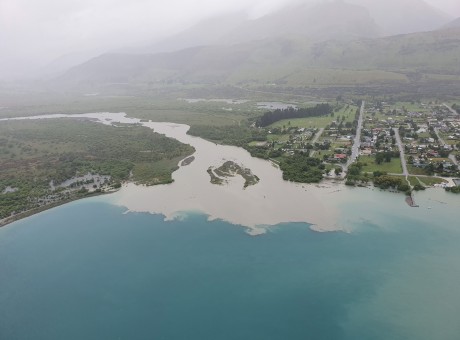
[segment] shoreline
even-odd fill
[[[108,201],[112,204],[123,207],[130,211],[163,215],[167,219],[172,218],[182,211],[199,211],[208,216],[209,220],[219,219],[246,228],[249,234],[260,235],[272,226],[282,223],[301,222],[309,224],[311,230],[319,232],[350,232],[340,224],[340,207],[348,201],[346,190],[340,190],[345,184],[341,180],[338,184],[335,179],[325,180],[319,184],[298,183],[284,180],[280,169],[273,166],[273,162],[253,157],[244,148],[212,143],[202,138],[188,135],[189,125],[170,123],[159,123],[148,121],[141,124],[156,132],[195,148],[195,152],[181,161],[194,160],[178,164],[178,169],[172,173],[172,183],[165,185],[156,184],[148,187],[127,180],[121,189],[115,191],[96,193],[64,200],[25,211],[0,221],[0,227],[21,219],[80,199],[115,193]],[[209,167],[218,167],[229,160],[249,170],[260,180],[259,184],[244,187],[244,179],[239,176],[228,179],[227,185],[217,186],[209,181]],[[57,115],[28,117],[24,119],[33,119],[81,117],[91,118],[103,124],[140,122],[138,119],[127,118],[125,113],[112,114],[108,112],[78,115]],[[365,187],[374,191],[374,187]],[[336,193],[333,198],[330,193]]]
[[[86,196],[82,197],[67,199],[57,202],[43,206],[30,209],[0,220],[0,228],[4,227],[15,222],[51,209],[83,199],[112,194],[117,192],[121,189],[117,189],[117,190],[106,192],[90,193]]]
[[[90,193],[83,197],[67,199],[44,206],[31,209],[0,220],[0,228],[7,226],[15,222],[51,209],[71,203],[80,200],[101,196],[107,196],[113,194],[120,193],[125,187],[133,185],[142,188],[151,188],[152,186],[143,185],[139,185],[134,182],[128,181],[121,188],[107,192]],[[231,224],[240,226],[247,229],[247,234],[251,236],[260,236],[266,233],[267,229],[278,224],[274,224],[263,226],[245,226],[227,219],[222,219]],[[305,221],[309,226],[310,230],[320,233],[341,231],[346,233],[350,233],[350,230],[338,228],[333,230],[320,225]],[[364,187],[355,187],[351,189],[372,189],[370,190],[378,189],[383,192],[399,194],[401,197],[403,193],[380,189],[369,185]],[[326,192],[329,187],[321,187],[321,183],[315,184],[299,183],[295,182],[296,184],[301,185],[304,187],[309,186],[317,188]],[[157,215],[161,215],[165,217],[165,219],[169,219],[172,217],[160,212],[144,211],[146,213]],[[109,202],[112,204],[129,209],[124,213],[134,212],[138,212],[136,209],[132,210],[123,205],[113,202]],[[330,182],[328,184],[338,188],[344,183]],[[413,207],[415,207],[407,203],[406,198],[401,202]],[[438,187],[431,186],[426,189],[439,189]],[[209,217],[211,217],[204,211],[199,211]],[[153,186],[161,186],[166,185],[162,183]],[[340,189],[332,192],[333,193],[342,191]],[[289,183],[295,183],[293,182],[285,181]],[[288,224],[290,221],[286,221]],[[211,218],[212,220],[216,218]]]

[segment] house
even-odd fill
[[[334,156],[334,160],[340,160],[338,161],[345,160],[347,159],[347,155],[345,154],[335,154]]]
[[[413,163],[413,166],[419,168],[424,168],[428,165],[425,163],[424,163],[419,159],[415,159]]]
[[[368,148],[365,148],[365,149],[361,151],[361,155],[368,156],[370,156],[372,153],[372,149]]]

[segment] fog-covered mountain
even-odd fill
[[[355,39],[359,37],[375,37],[380,35],[380,30],[365,8],[347,3],[343,2],[333,2],[314,5],[304,5],[290,6],[277,12],[252,21],[249,21],[237,29],[224,36],[225,40],[231,43],[237,43],[245,41],[251,41],[269,38],[297,36],[304,37],[314,41],[321,41],[334,39],[343,40]]]
[[[383,37],[389,32],[398,33],[436,29],[449,22],[448,17],[421,0],[349,0],[345,1],[329,1],[316,4],[302,4],[292,5],[252,21],[242,13],[235,13],[206,20],[174,37],[129,53],[111,53],[100,56],[70,70],[58,79],[58,83],[74,86],[80,84],[93,85],[113,83],[211,83],[257,81],[289,78],[289,73],[304,69],[320,68],[335,69],[340,68],[358,70],[403,70],[410,72],[424,71],[445,73],[456,72],[460,53],[460,31],[454,29]],[[454,21],[448,27],[456,27]],[[273,72],[277,77],[269,77]]]
[[[299,78],[296,82],[300,84],[307,83],[312,79],[301,79],[299,75],[313,69],[331,70],[338,74],[341,70],[398,72],[403,74],[412,73],[457,74],[460,54],[460,27],[450,29],[381,38],[361,39],[350,41],[331,40],[324,42],[316,42],[301,38],[273,38],[226,46],[208,46],[196,47],[174,52],[165,53],[136,55],[128,54],[105,54],[72,69],[56,80],[59,86],[96,86],[115,83],[148,84],[182,84],[193,83],[208,84],[227,83],[232,84],[277,82],[281,79],[287,81],[293,77]]]
[[[456,28],[460,27],[460,18],[458,18],[454,20],[443,26],[442,29],[455,28]]]
[[[216,17],[209,18],[202,21],[190,28],[176,35],[156,43],[136,49],[130,49],[130,52],[150,53],[167,52],[193,47],[200,46],[221,44],[223,43],[222,38],[226,35],[244,25],[249,21],[247,14],[243,12],[237,12],[235,13],[224,14]]]
[[[382,32],[364,7],[342,2],[327,2],[313,5],[309,4],[292,5],[257,19],[249,19],[245,13],[240,12],[223,15],[205,20],[177,35],[143,48],[129,50],[129,52],[142,53],[168,52],[197,46],[234,44],[269,38],[297,36],[304,37],[310,40],[321,41],[331,39],[354,39],[360,37],[378,37]]]
[[[381,28],[385,35],[392,35],[419,32],[435,30],[453,19],[453,18],[421,0],[347,0],[348,2],[363,6],[369,10],[371,16]]]
[[[347,40],[368,37],[386,36],[434,30],[448,23],[452,18],[429,5],[422,0],[387,0],[383,1],[367,0],[347,0],[341,1],[335,0],[313,4],[309,2],[291,5],[280,10],[257,19],[251,20],[243,13],[232,13],[205,20],[179,34],[152,45],[132,51],[145,53],[166,52],[197,46],[232,44],[276,37],[283,37],[302,36],[314,41],[337,40]]]

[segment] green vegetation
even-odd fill
[[[253,129],[246,126],[232,125],[215,126],[205,125],[192,125],[188,133],[188,134],[206,139],[217,143],[240,146],[245,146],[252,141],[266,141],[267,137],[266,131],[262,129]]]
[[[232,161],[226,161],[223,165],[213,171],[218,177],[234,177],[235,175],[239,175],[243,177],[245,181],[244,188],[248,186],[257,184],[259,182],[259,178],[253,174],[251,170],[243,167],[239,165]],[[213,184],[213,177],[211,174],[211,181]],[[221,184],[220,182],[216,184]],[[209,169],[208,172],[209,174]]]
[[[190,156],[190,157],[185,158],[187,159],[182,160],[181,165],[182,166],[187,166],[191,164],[195,159],[195,157],[194,156]]]
[[[321,181],[323,177],[323,171],[325,167],[318,159],[309,157],[308,155],[302,153],[298,153],[293,157],[287,157],[282,160],[280,164],[280,168],[283,172],[283,179],[302,183],[317,183]]]
[[[423,184],[418,183],[414,185],[413,188],[416,191],[422,191],[426,189],[425,186],[421,185]]]
[[[402,173],[402,168],[400,158],[396,157],[390,157],[389,160],[385,160],[377,164],[377,156],[360,156],[358,161],[363,163],[363,171],[366,172],[383,171],[389,173]]]
[[[420,175],[419,179],[424,185],[428,186],[432,186],[436,184],[440,184],[447,183],[447,181],[441,178],[435,177],[421,177]]]
[[[207,169],[207,173],[210,175],[211,179],[210,182],[213,184],[222,185],[224,182],[224,180],[218,177],[214,172],[212,167],[210,167]]]
[[[382,175],[380,176],[374,177],[374,185],[382,189],[386,189],[393,188],[398,190],[404,192],[410,191],[410,187],[406,182],[406,181],[399,177],[386,175]]]
[[[349,166],[348,170],[345,184],[350,186],[354,186],[357,184],[361,184],[361,182],[366,183],[370,180],[369,175],[368,173],[362,173],[362,170],[364,166],[364,164],[360,162],[355,162]]]
[[[408,176],[408,180],[411,186],[413,186],[415,190],[415,185],[416,186],[419,185],[421,185],[421,184],[416,176]]]
[[[447,187],[444,189],[448,192],[454,193],[456,194],[460,194],[460,187],[458,186],[454,186],[456,187]]]
[[[342,121],[345,123],[351,123],[355,118],[355,114],[358,107],[352,105],[339,104],[335,106],[332,114],[328,116],[324,116],[303,118],[286,119],[273,123],[269,128],[287,128],[291,127],[306,128],[325,128],[335,121]]]
[[[171,173],[175,170],[180,159],[193,152],[193,148],[161,135],[153,133],[150,129],[138,126],[123,126],[119,127],[107,126],[86,120],[51,120],[17,121],[0,122],[0,162],[1,166],[0,179],[0,218],[4,218],[18,212],[38,206],[43,197],[51,195],[53,201],[64,198],[70,198],[71,194],[83,196],[86,192],[60,194],[61,187],[56,191],[51,191],[49,182],[53,181],[57,185],[77,175],[90,173],[111,176],[112,186],[131,177],[134,181],[145,184],[171,183]],[[16,188],[16,191],[2,194],[7,187]]]
[[[286,119],[305,118],[324,116],[332,115],[333,111],[333,107],[328,104],[317,104],[316,106],[307,108],[300,108],[296,109],[291,107],[283,110],[279,109],[272,111],[267,112],[260,117],[257,121],[257,126],[265,127],[270,125],[278,121]]]

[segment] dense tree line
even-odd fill
[[[316,117],[321,116],[325,116],[329,115],[333,113],[333,108],[331,105],[322,103],[324,104],[317,104],[316,106],[308,108],[295,108],[291,107],[284,109],[279,109],[272,111],[267,112],[261,117],[257,121],[257,126],[261,127],[265,127],[270,125],[276,122],[284,119],[299,118]]]

